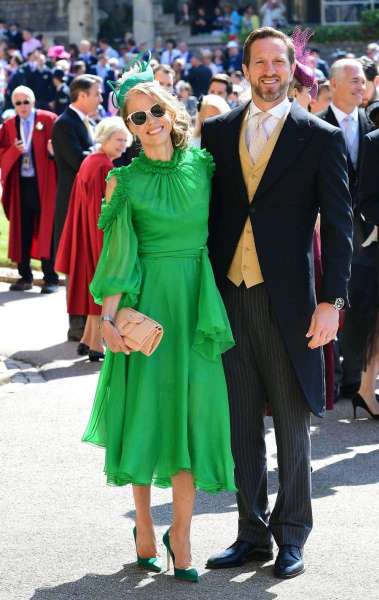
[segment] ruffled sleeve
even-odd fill
[[[133,227],[131,209],[127,196],[127,173],[125,167],[110,170],[107,178],[107,182],[113,175],[116,179],[117,183],[112,194],[110,202],[103,201],[98,227],[104,231],[104,239],[101,253],[93,279],[90,285],[90,291],[96,304],[102,304],[105,297],[122,294],[120,306],[136,306],[141,284],[141,270],[138,257],[138,240]]]
[[[207,248],[203,248],[201,258],[201,273],[200,290],[198,308],[198,317],[193,345],[193,349],[207,359],[213,361],[217,359],[220,355],[228,350],[235,345],[226,310],[216,285],[211,265],[209,260]]]
[[[191,151],[197,160],[204,164],[205,168],[206,168],[207,174],[211,179],[215,170],[215,163],[212,155],[205,148],[201,148],[191,147]]]

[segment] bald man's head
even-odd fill
[[[359,60],[346,58],[335,61],[332,66],[330,72],[330,81],[333,103],[345,113],[350,114],[354,109],[362,104],[366,85],[366,79],[362,65]]]

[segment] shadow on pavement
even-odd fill
[[[102,362],[90,362],[87,357],[78,356],[76,349],[79,342],[67,342],[62,343],[36,350],[21,350],[14,353],[9,358],[31,364],[35,366],[46,365],[41,371],[47,381],[66,378],[86,375],[90,375],[99,371]],[[27,370],[23,372],[27,375]]]
[[[196,598],[232,600],[250,600],[254,598],[258,600],[275,600],[279,596],[267,590],[280,582],[271,576],[271,566],[259,566],[256,570],[252,570],[252,564],[247,568],[218,571],[208,571],[200,575],[199,584],[192,584],[175,580],[172,573],[153,574],[140,570],[135,563],[125,565],[119,572],[110,575],[88,574],[76,581],[64,583],[54,587],[37,589],[30,600],[72,600],[77,598],[81,600],[124,600],[129,597],[134,599],[163,600],[170,598],[177,600],[187,600]]]
[[[41,298],[41,292],[37,291],[30,290],[25,292],[12,292],[10,291],[0,292],[0,306],[3,306],[11,302],[28,299]]]
[[[379,483],[379,450],[374,450],[370,452],[358,453],[351,457],[339,461],[321,468],[314,473],[312,478],[313,498],[319,498],[338,493],[338,487],[346,487],[368,485]]]

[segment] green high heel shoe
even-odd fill
[[[160,557],[156,557],[144,558],[140,557],[137,551],[137,564],[141,567],[146,569],[150,571],[158,572],[162,572],[162,566]],[[136,552],[137,550],[136,538],[137,534],[136,527],[133,528],[133,533],[136,546]]]
[[[184,569],[180,569],[175,567],[175,556],[171,548],[169,536],[170,528],[165,533],[163,537],[163,542],[167,550],[167,571],[170,567],[170,556],[172,560],[174,567],[174,574],[175,578],[185,581],[192,582],[198,582],[199,578],[196,568],[191,567]]]

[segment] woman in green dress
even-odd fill
[[[206,248],[210,186],[214,167],[212,157],[204,150],[187,148],[189,133],[189,120],[183,106],[155,83],[149,83],[151,69],[147,63],[140,63],[140,72],[124,75],[115,92],[124,119],[132,134],[140,140],[143,150],[128,166],[114,169],[109,174],[99,225],[104,231],[103,248],[90,289],[95,301],[102,305],[102,334],[107,348],[90,419],[83,440],[105,447],[106,453],[104,470],[109,484],[119,485],[132,484],[136,509],[136,526],[134,530],[139,564],[155,571],[161,571],[150,508],[150,485],[173,488],[173,524],[162,539],[174,562],[175,577],[190,581],[198,581],[197,570],[191,567],[190,528],[196,488],[209,492],[234,491],[234,466],[231,452],[228,398],[221,357],[234,343],[223,303],[216,287]],[[164,325],[164,336],[157,350],[149,358],[126,347],[114,324],[117,309],[126,306],[134,307]]]

